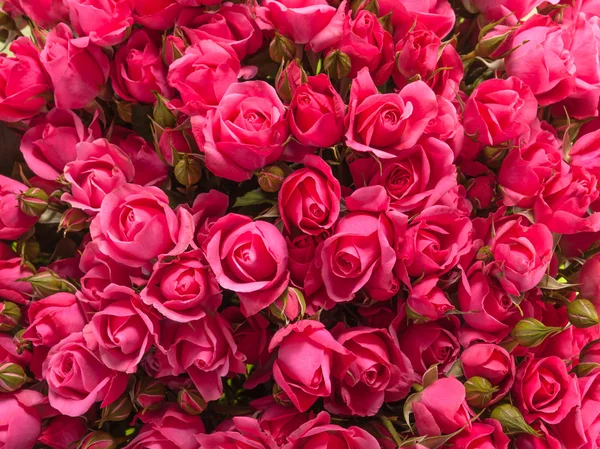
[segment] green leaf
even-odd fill
[[[260,189],[256,189],[248,192],[241,197],[238,197],[234,203],[233,207],[238,207],[256,205],[268,203],[269,204],[275,204],[277,202],[266,196],[265,192]]]
[[[559,290],[563,289],[577,286],[579,284],[571,284],[559,282],[559,281],[546,274],[545,275],[537,286],[542,289],[553,290]]]

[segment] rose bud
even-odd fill
[[[269,45],[269,55],[274,62],[280,63],[286,60],[291,61],[295,57],[296,51],[296,47],[294,43],[289,39],[277,33]]]
[[[37,297],[46,297],[61,292],[69,292],[74,293],[75,291],[74,287],[68,282],[60,278],[57,274],[50,270],[46,270],[24,279],[24,280],[30,284],[33,289],[34,293]]]
[[[182,388],[179,392],[177,396],[177,402],[180,408],[186,413],[190,415],[199,415],[206,409],[207,405],[206,401],[202,397],[198,391],[194,389],[190,389]]]
[[[195,158],[184,155],[177,163],[174,168],[174,173],[178,182],[186,186],[190,186],[199,182],[202,176],[202,167],[199,161]]]
[[[17,354],[23,354],[26,350],[31,352],[33,347],[32,342],[28,340],[23,338],[23,335],[26,329],[20,329],[13,337],[13,343],[16,349]]]
[[[258,176],[258,183],[261,189],[266,192],[270,193],[274,193],[279,191],[283,182],[285,178],[285,174],[283,170],[279,167],[275,165],[271,165],[259,171]]]
[[[280,68],[276,76],[275,85],[277,92],[280,98],[287,103],[290,102],[297,88],[302,84],[306,83],[308,79],[306,72],[298,64],[297,60],[293,60],[284,68]]]
[[[586,299],[596,304],[600,304],[600,254],[597,254],[587,260],[582,267],[579,273],[580,294],[582,298]]]
[[[339,50],[334,50],[327,55],[324,60],[323,66],[325,70],[330,77],[334,79],[341,79],[347,77],[351,70],[351,62],[350,57],[346,54]]]
[[[131,392],[136,406],[144,410],[149,410],[156,409],[164,400],[166,393],[166,389],[163,382],[149,378],[143,378],[137,381],[134,390]]]
[[[162,50],[162,56],[163,60],[167,66],[170,66],[173,62],[182,57],[185,52],[186,45],[182,38],[178,36],[173,35],[169,35],[165,39]]]
[[[493,394],[499,389],[492,385],[489,380],[478,376],[473,377],[469,378],[465,384],[466,398],[468,404],[473,407],[482,408],[487,406],[492,399]]]
[[[123,394],[119,399],[105,407],[102,410],[101,418],[98,424],[99,427],[103,425],[104,423],[109,421],[114,422],[123,421],[127,419],[132,412],[133,406],[130,398],[128,394]]]
[[[64,232],[78,232],[88,228],[89,226],[89,221],[90,217],[84,212],[80,209],[74,208],[70,208],[65,211],[62,216],[59,223],[59,229],[64,229]]]
[[[117,443],[111,435],[107,433],[99,431],[95,431],[90,433],[83,438],[79,444],[78,449],[114,449],[117,447]]]
[[[301,290],[293,287],[289,287],[269,308],[270,312],[278,319],[284,321],[293,321],[298,318],[303,316],[306,310],[306,304],[304,296]]]
[[[17,390],[23,386],[27,379],[27,376],[22,367],[17,364],[8,362],[10,363],[4,363],[0,365],[0,393],[9,393]]]
[[[9,301],[4,302],[0,303],[0,332],[6,332],[10,331],[19,324],[21,317],[21,311],[18,305],[14,303]]]
[[[48,206],[48,195],[41,189],[36,187],[32,187],[20,194],[18,198],[20,207],[23,212],[29,216],[38,217],[42,215],[46,210]]]
[[[593,303],[585,299],[578,299],[567,304],[567,311],[569,322],[578,328],[586,328],[594,326],[600,323],[597,310]]]
[[[510,404],[503,404],[494,408],[491,414],[491,418],[500,422],[505,433],[509,435],[514,434],[527,433],[533,435],[537,435],[536,431],[526,423],[521,413],[517,408]]]
[[[595,369],[600,367],[600,341],[595,341],[585,346],[581,352],[579,356],[579,363],[574,369],[575,373],[580,377],[586,376],[590,374]]]
[[[155,93],[157,100],[154,106],[153,113],[153,117],[154,121],[163,128],[171,128],[176,126],[177,119],[171,110],[167,106],[168,99],[159,94]]]
[[[526,318],[518,322],[511,333],[512,337],[522,346],[527,347],[535,347],[539,345],[548,337],[561,331],[563,329],[559,327],[549,327],[537,320],[533,318]]]

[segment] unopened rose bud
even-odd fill
[[[491,418],[499,421],[502,426],[504,433],[508,435],[520,434],[521,433],[526,433],[537,436],[539,435],[533,428],[526,423],[521,413],[517,408],[510,404],[503,404],[494,408],[491,414]]]
[[[182,388],[179,392],[177,397],[177,401],[180,408],[186,413],[190,415],[199,415],[206,409],[207,405],[206,401],[202,397],[198,391],[194,389],[190,389]]]
[[[294,43],[289,39],[277,33],[271,42],[269,48],[269,55],[274,62],[279,63],[285,60],[290,61],[295,58],[296,51],[296,47]]]
[[[35,259],[39,256],[40,252],[40,247],[39,243],[36,239],[32,238],[27,238],[25,239],[20,239],[17,243],[16,249],[17,253],[21,255],[25,260],[31,260]]]
[[[59,223],[59,229],[64,229],[65,232],[78,232],[88,228],[89,224],[90,217],[81,210],[75,208],[71,208],[66,210],[63,214]]]
[[[153,118],[155,122],[163,128],[171,128],[175,126],[177,121],[175,116],[171,110],[167,106],[168,99],[167,99],[158,93],[154,93],[157,100],[154,106],[153,113]]]
[[[190,186],[199,182],[202,176],[202,167],[199,161],[192,157],[188,157],[187,155],[182,155],[182,157],[175,166],[174,171],[175,176],[178,182],[186,186]]]
[[[292,405],[292,403],[288,396],[279,385],[275,383],[273,386],[272,392],[274,400],[279,404],[285,407],[288,407]]]
[[[10,331],[16,327],[20,323],[21,317],[21,311],[18,305],[12,302],[8,301],[0,302],[0,332],[6,332]]]
[[[133,410],[133,406],[128,394],[124,394],[116,401],[103,408],[102,409],[101,419],[99,422],[99,427],[103,425],[104,423],[109,421],[114,422],[123,421],[127,419]]]
[[[149,410],[157,408],[164,400],[166,393],[165,385],[160,381],[150,378],[142,378],[136,382],[136,384],[132,393],[136,407],[137,407],[143,410]]]
[[[21,354],[27,351],[32,351],[33,346],[30,340],[23,339],[23,335],[26,329],[20,329],[13,337],[13,343],[15,347],[17,354]]]
[[[593,303],[585,299],[578,299],[567,304],[567,311],[569,322],[578,328],[586,328],[594,326],[600,323],[597,310]]]
[[[294,95],[297,88],[302,84],[307,82],[308,78],[306,73],[298,63],[297,60],[293,60],[284,66],[282,65],[276,76],[275,83],[275,87],[279,96],[284,102],[289,103]]]
[[[83,438],[78,445],[78,449],[114,449],[117,447],[117,443],[113,437],[108,433],[99,431],[95,431],[90,433]]]
[[[258,172],[258,183],[261,189],[266,192],[270,193],[274,193],[279,191],[283,182],[285,178],[285,173],[279,166],[273,165],[264,168]]]
[[[484,58],[489,57],[495,53],[507,40],[510,35],[512,30],[509,29],[509,31],[502,33],[490,33],[490,35],[487,35],[479,41],[475,49],[475,53],[476,55]]]
[[[325,70],[331,78],[336,79],[341,79],[346,77],[350,73],[351,67],[351,61],[348,55],[339,50],[332,51],[325,57],[323,66]]]
[[[486,165],[491,168],[500,168],[501,165],[506,156],[507,152],[507,148],[488,147],[484,147],[482,154],[484,160]]]
[[[22,367],[17,364],[8,362],[6,363],[0,364],[0,392],[7,393],[15,391],[22,387],[27,380],[27,376]]]
[[[378,17],[379,12],[379,5],[377,0],[354,0],[351,4],[351,8],[354,15],[361,10],[365,10],[371,13]]]
[[[298,289],[293,287],[289,287],[274,303],[272,303],[269,309],[272,314],[281,321],[292,321],[303,316],[306,310],[306,302],[303,293]]]
[[[33,186],[18,196],[20,209],[26,214],[33,217],[39,217],[45,212],[48,206],[48,195],[41,189]]]
[[[466,399],[468,404],[473,407],[482,408],[487,406],[492,399],[493,395],[498,389],[491,384],[490,381],[482,377],[474,376],[465,381]]]
[[[173,62],[182,57],[185,51],[186,45],[182,38],[174,35],[170,35],[163,40],[162,55],[163,60],[167,66],[170,66]]]
[[[549,336],[559,332],[563,329],[559,327],[549,327],[537,320],[533,318],[527,318],[518,322],[511,333],[512,337],[522,346],[527,347],[534,347],[539,345]]]
[[[34,293],[37,297],[46,297],[59,292],[69,292],[74,293],[75,289],[72,284],[65,280],[60,278],[57,274],[50,270],[46,270],[24,279],[23,280],[27,282],[32,286]]]

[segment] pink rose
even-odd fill
[[[307,155],[303,161],[305,168],[295,171],[285,179],[279,193],[279,200],[278,204],[282,220],[286,229],[290,232],[295,228],[306,234],[317,235],[333,226],[339,216],[341,193],[339,181],[333,176],[332,171],[328,164],[319,157],[312,155]]]
[[[520,136],[527,131],[530,124],[537,116],[537,103],[529,87],[516,77],[511,77],[507,79],[491,79],[479,84],[467,100],[463,122],[466,133],[486,145],[498,145]]]
[[[539,418],[547,424],[556,424],[562,421],[573,408],[579,405],[580,398],[577,383],[577,378],[569,374],[563,361],[555,356],[540,359],[530,358],[518,366],[515,382],[512,389],[513,397],[515,404],[521,411],[525,419],[529,424]]]
[[[26,131],[22,139],[20,149],[29,168],[38,176],[44,179],[54,181],[63,173],[65,165],[77,158],[76,145],[80,142],[102,137],[98,121],[95,118],[87,129],[79,118],[73,111],[54,108],[47,114],[33,121],[30,128]]]
[[[125,289],[112,297],[112,301],[103,309],[95,313],[83,331],[83,335],[89,347],[98,353],[101,360],[108,368],[118,371],[129,373],[136,372],[137,366],[144,355],[158,338],[159,326],[159,317],[141,303],[138,295],[131,289]]]
[[[56,417],[51,420],[48,426],[44,428],[38,440],[38,442],[48,446],[53,449],[70,449],[73,444],[77,444],[87,433],[87,428],[85,418],[79,417],[70,417],[61,415]]]
[[[335,356],[340,358],[336,369],[340,372],[344,372],[350,364],[352,357],[351,353],[334,339],[321,322],[309,320],[302,320],[280,329],[272,338],[269,347],[271,352],[278,348],[277,357],[273,366],[273,377],[287,398],[300,411],[306,411],[320,397],[328,397],[332,393],[333,383],[331,378],[332,366]]]
[[[89,36],[91,42],[99,46],[106,47],[112,46],[120,43],[126,39],[131,27],[133,23],[130,0],[112,0],[108,1],[96,0],[66,0],[65,3],[69,10],[69,15],[72,26],[80,37]]]
[[[529,86],[541,106],[546,106],[564,99],[574,91],[575,85],[575,68],[573,58],[568,49],[570,45],[570,37],[567,31],[555,23],[549,16],[535,15],[518,28],[512,37],[511,48],[516,49],[505,58],[505,66],[507,74],[518,78],[524,83]]]
[[[410,292],[406,303],[407,309],[412,316],[422,317],[431,320],[436,320],[440,318],[455,308],[449,301],[443,290],[438,286],[439,278],[431,275],[424,277],[416,283],[410,286]]]
[[[177,162],[177,156],[183,154],[188,154],[196,152],[197,147],[193,138],[188,128],[181,129],[181,124],[176,124],[175,128],[166,127],[157,133],[158,143],[158,149],[163,160],[170,166],[174,166]],[[182,114],[180,118],[187,117]]]
[[[507,24],[513,26],[520,20],[528,15],[537,7],[545,3],[556,4],[559,0],[502,0],[492,3],[481,0],[470,0],[472,6],[484,16],[487,22],[495,22],[504,18],[503,24]]]
[[[90,229],[92,238],[97,241],[101,252],[121,263],[135,267],[142,266],[152,259],[164,254],[175,255],[179,254],[187,248],[193,237],[194,227],[191,214],[184,208],[178,208],[176,212],[170,208],[167,194],[155,187],[143,187],[132,184],[126,184],[106,196],[98,214],[92,222]]]
[[[494,261],[490,269],[491,274],[497,277],[501,285],[509,294],[517,295],[534,287],[539,283],[546,271],[551,259],[553,248],[553,241],[552,234],[544,224],[530,224],[524,216],[518,215],[507,219],[501,224],[495,224],[495,235],[491,241],[490,248]]]
[[[307,83],[300,84],[294,92],[290,105],[289,124],[292,135],[297,139],[300,144],[315,147],[329,147],[341,141],[344,131],[343,120],[345,113],[345,105],[341,97],[333,87],[329,78],[324,74],[308,77]]]
[[[207,260],[221,287],[237,293],[241,303],[241,309],[245,316],[250,316],[269,306],[283,293],[289,282],[288,253],[284,238],[275,226],[265,221],[253,221],[250,217],[234,214],[229,214],[215,222],[202,246]]]
[[[556,438],[555,434],[551,433],[542,421],[536,421],[532,426],[535,430],[539,432],[541,436],[524,433],[516,435],[514,442],[517,449],[560,449],[566,447]]]
[[[452,44],[443,45],[443,49],[440,54],[435,71],[425,82],[433,91],[437,95],[452,101],[460,92],[460,85],[464,74],[464,70],[461,58],[456,49]],[[399,85],[403,87],[403,83]]]
[[[110,76],[114,90],[122,99],[133,102],[153,103],[157,100],[152,92],[157,92],[166,97],[171,97],[173,92],[167,83],[167,68],[161,59],[160,34],[144,29],[139,29],[134,31],[125,43],[116,51],[114,59],[111,64]]]
[[[575,166],[587,169],[591,173],[597,177],[600,176],[600,129],[597,129],[582,135],[581,132],[569,152],[570,162],[571,166]]]
[[[545,122],[533,121],[529,138],[517,148],[511,149],[503,161],[498,174],[498,182],[502,189],[504,204],[508,206],[516,206],[526,208],[532,207],[536,196],[541,192],[545,183],[557,172],[564,170],[563,166],[566,166],[556,133],[552,127]],[[574,147],[570,154],[574,158],[573,153]],[[576,145],[583,139],[578,139]]]
[[[277,449],[278,446],[270,435],[261,429],[258,421],[254,418],[243,416],[233,417],[233,424],[231,430],[213,432],[212,434],[197,434],[195,439],[199,442],[202,449],[220,449],[226,447],[232,449],[243,449],[247,448],[258,449]]]
[[[23,335],[23,338],[32,342],[34,346],[44,346],[51,347],[70,335],[81,331],[86,324],[86,320],[75,295],[70,293],[56,293],[31,304],[28,310],[29,326]]]
[[[413,78],[418,75],[421,80],[426,80],[432,75],[436,68],[439,57],[439,52],[441,45],[441,40],[436,34],[429,30],[423,29],[417,29],[409,32],[395,46],[396,53],[395,68],[399,74],[407,80]]]
[[[351,63],[350,78],[355,78],[361,69],[367,67],[376,85],[381,85],[390,77],[394,64],[393,51],[394,47],[392,37],[382,26],[375,14],[365,10],[360,10],[353,19],[349,14],[344,23],[342,40],[335,46],[350,57]]]
[[[60,23],[48,33],[45,46],[40,55],[41,62],[52,82],[56,106],[63,109],[75,109],[82,108],[96,97],[100,92],[108,79],[109,67],[108,57],[102,52],[101,48],[91,43],[88,37],[74,39],[71,31],[66,24]]]
[[[37,24],[46,29],[50,29],[59,22],[66,22],[68,19],[69,11],[63,0],[15,0],[19,3],[24,14]]]
[[[458,297],[459,309],[466,313],[462,317],[470,328],[475,330],[477,334],[482,334],[486,336],[485,340],[499,342],[510,333],[515,324],[521,319],[521,315],[508,293],[497,283],[493,277],[487,275],[483,263],[479,261],[474,263],[462,277],[458,287]]]
[[[398,41],[409,32],[412,28],[430,30],[437,34],[441,39],[451,32],[455,23],[455,15],[451,5],[447,0],[430,0],[415,2],[405,2],[397,0],[381,0],[379,11],[380,18],[392,12],[391,20],[394,30],[394,40]]]
[[[346,134],[347,144],[350,148],[360,152],[368,152],[384,159],[388,159],[398,156],[399,152],[415,145],[425,129],[429,121],[437,115],[437,103],[434,92],[423,82],[417,81],[408,85],[398,93],[378,94],[377,88],[365,67],[357,75],[351,87],[348,113],[346,117],[347,130]]]
[[[456,331],[458,327],[458,322],[450,317],[434,321],[421,324],[412,324],[404,331],[398,335],[399,346],[403,353],[408,357],[415,372],[422,375],[432,366],[437,364],[443,370],[449,369],[459,355],[460,347],[459,343],[456,337]]]
[[[93,351],[87,348],[82,333],[78,332],[71,335],[52,347],[42,367],[43,376],[48,384],[50,405],[64,415],[76,417],[86,413],[96,401],[102,401],[101,407],[105,407],[115,401],[125,390],[127,386],[127,375],[108,369]]]
[[[76,208],[80,209],[92,216],[97,214],[106,195],[126,184],[133,181],[135,169],[130,157],[118,147],[104,139],[99,139],[92,142],[81,142],[76,145],[77,158],[66,164],[64,171],[64,177],[70,184],[71,192],[64,192],[60,199]]]
[[[288,436],[309,420],[312,416],[307,413],[301,413],[294,407],[286,407],[279,404],[271,396],[256,400],[251,403],[253,407],[260,410],[260,414],[258,418],[261,428],[271,435],[271,436],[280,447],[287,442]]]
[[[462,365],[464,375],[467,379],[477,376],[488,380],[493,386],[498,388],[489,404],[495,403],[504,397],[508,392],[512,386],[515,378],[515,362],[512,356],[501,346],[492,344],[475,344],[464,350],[460,358]]]
[[[175,23],[177,18],[182,10],[182,5],[173,0],[131,0],[133,4],[133,11],[135,22],[145,27],[156,30],[165,30],[171,28]]]
[[[171,346],[166,350],[169,363],[174,369],[174,374],[188,373],[204,400],[211,401],[219,399],[223,393],[222,378],[230,374],[246,373],[245,357],[239,350],[234,341],[229,323],[221,316],[215,313],[184,325],[177,325]]]
[[[155,266],[146,286],[140,295],[143,302],[148,305],[152,306],[162,315],[174,321],[184,323],[200,318],[205,314],[204,309],[217,309],[221,302],[221,293],[213,273],[209,269],[200,250],[193,250],[179,255],[174,258],[170,256],[160,257]]]
[[[401,236],[406,225],[407,217],[397,213],[388,213],[389,199],[381,186],[359,188],[346,201],[350,213],[341,219],[335,228],[335,232],[323,242],[321,250],[315,259],[316,266],[320,271],[329,298],[336,302],[349,302],[362,287],[369,295],[372,290],[387,289],[394,283],[394,277],[392,271],[396,261],[393,245],[397,234]],[[395,293],[391,288],[387,300]]]
[[[270,321],[260,314],[249,317],[245,317],[239,308],[232,306],[223,310],[222,315],[231,325],[234,340],[241,353],[245,355],[247,364],[258,365],[266,365],[269,359],[268,346],[270,340],[273,332],[269,329]]]
[[[25,305],[29,303],[32,292],[31,284],[17,280],[28,277],[34,274],[28,266],[23,264],[20,257],[10,257],[0,261],[0,296],[4,299],[18,304]]]
[[[285,236],[289,254],[289,266],[291,278],[293,284],[302,287],[309,267],[315,256],[317,247],[320,242],[327,237],[327,233],[323,233],[317,236],[303,234],[293,237],[289,236]]]
[[[581,297],[590,301],[597,305],[600,305],[600,255],[595,255],[585,261],[580,271],[578,280],[579,284],[579,289]]]
[[[230,85],[216,109],[208,112],[205,121],[192,119],[194,135],[205,155],[206,167],[217,176],[236,181],[242,181],[250,178],[253,171],[263,167],[277,160],[283,152],[283,145],[288,137],[287,121],[285,108],[273,87],[263,81],[250,81]]]
[[[229,47],[210,40],[202,40],[187,48],[183,56],[172,63],[169,68],[168,81],[169,85],[179,91],[184,105],[179,109],[186,114],[191,115],[205,114],[209,110],[218,106],[226,91],[237,81],[240,70],[240,63],[234,51]]]
[[[464,386],[459,381],[452,377],[447,377],[435,381],[421,392],[412,404],[416,427],[419,435],[424,436],[434,436],[450,434],[464,427],[471,430],[470,417],[470,411],[465,400],[466,394]]]
[[[13,179],[0,175],[0,239],[11,240],[17,239],[35,225],[39,217],[26,215],[19,206],[18,201],[18,195],[27,190],[27,186]]]
[[[474,423],[470,429],[460,433],[449,441],[448,444],[457,449],[467,449],[475,447],[484,447],[492,449],[508,449],[510,441],[509,437],[504,434],[501,423],[494,419],[488,418],[480,422]]]
[[[353,426],[346,428],[330,423],[330,418],[329,414],[325,412],[321,412],[313,419],[302,425],[288,437],[288,443],[283,446],[282,449],[302,449],[315,448],[319,447],[325,449],[375,449],[381,447],[376,439],[369,433],[365,430],[359,427]]]
[[[225,1],[217,11],[207,11],[201,14],[194,10],[187,10],[179,17],[179,24],[192,44],[197,44],[207,39],[227,47],[231,47],[236,53],[240,61],[258,51],[263,41],[262,33],[250,8],[245,4],[237,4]]]
[[[438,139],[430,138],[424,138],[414,147],[403,150],[396,158],[384,160],[379,163],[370,157],[357,159],[349,164],[350,171],[356,187],[382,185],[386,190],[391,199],[391,203],[396,210],[403,212],[424,210],[437,203],[440,198],[452,187],[456,185],[456,168],[453,164],[454,156],[449,146]]]
[[[21,37],[12,42],[10,49],[15,57],[9,57],[4,54],[0,57],[0,78],[1,82],[0,97],[0,120],[8,122],[15,122],[33,117],[39,113],[45,105],[51,90],[50,82],[40,63],[40,53],[29,38]]]
[[[356,327],[345,330],[337,337],[337,341],[353,355],[354,359],[348,367],[346,357],[334,357],[333,371],[335,376],[339,377],[339,397],[337,401],[332,398],[326,399],[325,406],[330,413],[358,416],[372,416],[376,414],[385,402],[396,402],[406,397],[415,378],[410,362],[401,351],[390,335],[387,330],[363,327]],[[343,371],[338,371],[338,361],[340,361]]]
[[[0,394],[0,407],[2,411],[0,415],[0,446],[7,449],[31,449],[36,443],[41,431],[41,418],[35,406],[45,397],[41,393],[31,390],[22,390],[15,393],[5,394]]]
[[[211,190],[207,193],[202,193],[196,196],[191,210],[193,215],[193,219],[196,226],[196,232],[195,241],[200,247],[208,236],[212,227],[217,220],[225,215],[229,204],[229,197],[224,193],[217,190]]]

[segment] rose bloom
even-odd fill
[[[452,187],[456,185],[456,168],[453,164],[454,155],[448,145],[438,139],[430,138],[424,138],[415,146],[402,151],[396,158],[378,162],[370,157],[357,159],[349,164],[350,171],[356,187],[379,185],[383,185],[391,199],[392,204],[396,210],[403,212],[424,210],[435,204]]]
[[[416,427],[419,435],[436,436],[450,434],[464,427],[471,431],[470,416],[470,411],[465,400],[466,394],[463,384],[453,377],[447,377],[435,381],[423,390],[412,404]]]
[[[541,421],[537,421],[532,424],[532,428],[538,432],[540,436],[524,433],[516,435],[514,442],[517,449],[560,449],[566,446],[556,438],[556,434],[550,431],[548,427]],[[566,438],[564,442],[571,438]],[[574,436],[573,432],[569,435]]]
[[[119,187],[133,181],[135,170],[131,158],[118,147],[110,143],[105,139],[99,139],[92,142],[81,142],[76,145],[77,156],[75,160],[66,164],[64,171],[64,177],[70,184],[71,192],[64,192],[60,199],[74,207],[80,209],[90,215],[94,215],[98,213],[103,200],[110,193]]]
[[[169,66],[168,83],[180,93],[184,105],[178,109],[189,115],[205,114],[209,110],[218,106],[226,91],[237,81],[240,70],[240,63],[237,56],[233,50],[225,44],[221,45],[211,40],[202,40],[187,48],[183,56],[175,61]]]
[[[553,248],[553,241],[552,234],[544,224],[530,224],[524,216],[517,215],[495,225],[495,234],[489,247],[494,259],[489,272],[498,278],[501,285],[509,294],[517,295],[534,287],[541,281],[550,262]]]
[[[279,204],[280,215],[286,229],[290,232],[295,228],[306,234],[317,235],[333,226],[339,216],[341,193],[339,181],[333,175],[330,166],[319,157],[312,155],[307,155],[303,162],[305,168],[294,171],[291,175],[286,178],[279,192]]]
[[[33,117],[39,113],[45,105],[51,90],[50,82],[40,63],[40,56],[39,51],[34,45],[31,40],[25,37],[19,37],[11,43],[10,48],[15,57],[9,57],[3,54],[0,58],[0,120],[8,122],[15,122]]]
[[[307,82],[299,85],[295,90],[290,105],[289,124],[292,135],[303,145],[318,147],[329,147],[341,141],[344,132],[343,119],[345,112],[345,105],[341,97],[333,87],[327,75],[322,75],[308,77]]]
[[[511,39],[511,48],[516,49],[505,58],[505,67],[508,75],[517,78],[530,87],[533,93],[541,106],[546,106],[564,99],[574,91],[575,85],[575,67],[573,58],[568,49],[571,43],[568,31],[556,24],[549,16],[535,15],[518,28]]]
[[[284,238],[275,226],[265,221],[254,221],[249,217],[236,214],[228,214],[212,225],[208,236],[202,247],[207,260],[221,287],[236,292],[240,299],[242,312],[248,317],[271,305],[283,292],[289,283],[288,252]]]
[[[525,419],[529,423],[539,419],[549,424],[556,424],[561,422],[574,407],[578,406],[580,400],[577,385],[577,378],[569,374],[563,361],[555,356],[540,359],[530,358],[518,366],[515,383],[512,388],[513,397],[516,405],[522,413]]]
[[[356,151],[371,153],[380,158],[389,159],[398,156],[400,152],[415,145],[425,129],[429,121],[437,115],[437,101],[434,93],[424,82],[416,81],[408,85],[398,93],[379,94],[375,85],[369,74],[368,69],[364,68],[358,74],[352,84],[348,112],[346,119],[347,131],[345,136],[347,140],[347,145]]]
[[[20,391],[0,395],[0,408],[2,412],[0,415],[0,446],[7,449],[31,449],[36,443],[41,432],[41,419],[47,417],[42,414],[43,406],[40,406],[43,401],[47,399],[45,395],[33,390],[18,390]]]
[[[282,449],[306,449],[310,448],[337,449],[372,449],[380,447],[376,439],[368,432],[360,427],[352,426],[345,428],[334,424],[330,424],[330,415],[325,412],[320,412],[317,417],[309,421],[302,425],[288,437],[288,443],[283,446]]]
[[[167,83],[167,69],[162,60],[160,46],[160,34],[144,29],[139,29],[134,31],[124,44],[115,53],[115,57],[111,64],[110,74],[113,88],[122,99],[133,102],[153,103],[157,100],[152,92],[157,92],[166,97],[171,97],[174,93]]]
[[[35,225],[38,220],[38,217],[26,215],[19,206],[18,201],[18,195],[27,190],[27,186],[13,179],[0,175],[0,239],[9,240],[17,239]]]
[[[43,377],[48,383],[50,405],[64,415],[76,417],[82,415],[88,411],[95,402],[102,401],[101,407],[105,407],[118,399],[127,387],[127,375],[109,369],[94,352],[87,348],[83,335],[79,332],[71,335],[52,347],[42,366]]]
[[[112,0],[107,2],[100,0],[66,0],[65,3],[69,10],[69,15],[72,26],[80,37],[89,36],[92,43],[104,47],[112,46],[120,43],[126,39],[131,27],[133,23],[130,0]]]
[[[77,443],[88,433],[85,418],[79,417],[57,416],[51,420],[47,427],[44,428],[38,440],[41,443],[53,449],[69,449],[72,445]]]
[[[173,27],[178,16],[183,8],[181,4],[177,3],[176,0],[131,0],[133,8],[133,12],[135,23],[154,30],[166,30]]]
[[[356,357],[348,368],[343,357],[341,367],[348,371],[338,372],[337,367],[337,357],[334,356],[333,374],[340,378],[339,404],[331,398],[326,399],[325,406],[331,413],[358,416],[374,416],[385,402],[394,402],[405,398],[415,380],[411,365],[407,358],[401,351],[390,335],[387,330],[363,327],[356,327],[345,330],[337,337],[337,341],[352,353]]]
[[[458,449],[467,449],[477,447],[484,447],[492,449],[508,449],[510,441],[509,437],[504,434],[501,423],[494,419],[488,418],[481,422],[473,423],[471,429],[460,433],[447,443]]]
[[[599,176],[600,174],[600,127],[584,134],[581,132],[569,152],[571,166],[575,166],[584,168],[594,175]]]
[[[197,44],[207,39],[234,50],[240,60],[255,53],[261,47],[263,40],[262,33],[249,7],[245,4],[237,4],[225,1],[217,11],[208,11],[198,14],[197,10],[185,10],[177,21],[192,44]]]
[[[56,293],[32,303],[28,309],[29,325],[23,335],[23,339],[31,341],[34,346],[44,346],[51,347],[70,335],[81,331],[86,323],[85,317],[78,301],[75,295],[70,293]]]
[[[288,137],[288,129],[284,106],[273,87],[263,81],[250,81],[241,83],[234,83],[226,91],[216,109],[208,112],[205,120],[192,118],[194,136],[205,154],[206,166],[216,176],[240,182],[250,178],[254,170],[261,168],[277,160],[283,152],[283,145]]]
[[[246,357],[246,363],[254,365],[265,365],[269,360],[268,345],[272,336],[272,332],[269,328],[270,322],[265,316],[258,314],[246,318],[238,307],[232,306],[223,310],[222,315],[230,324],[233,331],[233,337],[236,344],[239,349]]]
[[[471,0],[472,6],[484,16],[487,22],[495,22],[504,18],[503,24],[514,26],[520,20],[528,15],[537,7],[544,3],[557,4],[559,0],[501,0],[491,3],[484,0]]]
[[[59,22],[66,22],[68,19],[68,9],[63,0],[10,0],[4,3],[3,9],[8,12],[7,6],[17,7],[18,12],[22,12],[36,24],[40,26],[44,29],[50,29]]]
[[[243,449],[247,448],[258,449],[276,449],[279,447],[275,442],[272,436],[261,429],[258,421],[254,418],[243,416],[233,417],[232,428],[224,431],[216,431],[210,434],[200,434],[196,435],[196,440],[200,443],[200,447],[204,449],[220,449],[224,447],[235,449]]]
[[[217,220],[225,215],[229,204],[229,197],[224,193],[217,190],[211,190],[208,192],[197,195],[192,206],[191,210],[196,228],[196,232],[195,241],[198,245],[202,245],[209,233],[211,228]]]
[[[406,302],[406,306],[413,317],[414,315],[431,320],[436,320],[446,314],[446,312],[453,310],[454,306],[449,301],[443,290],[437,286],[439,279],[437,276],[424,276],[417,284],[411,286],[410,292]]]
[[[287,398],[300,411],[307,411],[319,397],[329,397],[332,391],[333,383],[331,377],[333,361],[335,357],[339,357],[338,372],[345,372],[353,357],[349,351],[336,341],[321,322],[309,320],[302,320],[280,329],[272,338],[269,347],[270,352],[278,349],[273,368],[273,377]]]
[[[478,85],[467,101],[463,121],[465,132],[484,144],[493,146],[503,143],[519,136],[528,130],[529,125],[537,116],[537,103],[529,87],[516,77],[511,77],[505,80],[501,79],[490,79]]]
[[[477,376],[488,380],[493,386],[498,387],[498,391],[494,393],[493,397],[489,404],[496,403],[506,395],[512,386],[515,378],[515,362],[513,357],[501,346],[492,344],[475,344],[464,350],[460,357],[464,374],[467,379]]]
[[[581,297],[590,301],[597,305],[600,305],[600,255],[594,255],[585,261],[580,271],[578,280]]]
[[[143,305],[135,292],[131,289],[125,289],[113,297],[113,301],[103,309],[94,314],[90,322],[83,330],[83,334],[88,346],[99,354],[100,359],[108,368],[123,372],[130,373],[136,372],[137,366],[145,353],[158,338],[159,326],[159,317],[153,314],[151,310]]]
[[[203,317],[205,309],[217,309],[221,302],[221,293],[213,273],[209,269],[207,264],[200,250],[193,250],[174,257],[168,256],[159,258],[153,269],[151,276],[146,286],[140,295],[143,302],[154,307],[160,314],[174,321],[184,323]]]
[[[89,42],[89,38],[74,39],[71,31],[66,24],[60,23],[47,34],[45,46],[40,55],[42,65],[48,74],[52,82],[56,106],[62,109],[77,109],[83,107],[90,102],[98,95],[108,79],[109,69],[109,61],[107,56],[102,52],[101,48]]]
[[[394,0],[381,0],[379,3],[379,16],[382,17],[392,12],[391,20],[394,31],[394,41],[397,42],[408,33],[411,29],[426,29],[432,31],[442,38],[449,34],[453,29],[455,22],[455,15],[450,3],[444,0],[428,0],[416,2],[401,2]]]
[[[20,257],[14,257],[8,253],[5,258],[0,258],[0,297],[6,300],[23,305],[29,304],[32,291],[31,284],[17,280],[28,277],[34,274],[31,269],[27,265],[23,264]]]
[[[132,184],[126,184],[106,196],[98,214],[91,223],[90,231],[92,238],[97,242],[101,252],[121,263],[135,267],[142,266],[152,259],[164,254],[175,255],[184,251],[192,240],[194,227],[191,215],[186,209],[181,207],[174,211],[170,208],[167,195],[161,190],[155,187],[143,187]]]
[[[31,125],[22,138],[20,149],[29,168],[38,176],[44,179],[54,181],[63,173],[66,164],[73,161],[77,158],[76,146],[80,142],[94,140],[101,137],[101,132],[98,121],[95,117],[91,124],[86,128],[79,117],[73,111],[55,108],[41,117],[32,120]]]

